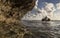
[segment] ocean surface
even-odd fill
[[[37,34],[40,35],[35,38],[60,38],[60,21],[59,20],[51,21],[46,21],[34,20],[23,20],[22,22],[27,28],[32,29],[30,30],[35,32],[39,31],[40,33]],[[35,36],[36,36],[36,35],[35,34]],[[41,36],[43,37],[40,37]]]

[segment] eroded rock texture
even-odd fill
[[[0,0],[0,18],[1,16],[0,21],[6,21],[11,19],[11,20],[15,21],[17,19],[18,20],[19,19],[20,21],[21,17],[23,17],[27,12],[32,10],[35,4],[35,1],[33,0]]]
[[[29,32],[27,31],[26,30],[21,22],[20,22],[22,17],[27,13],[27,12],[32,10],[35,4],[35,0],[0,0],[0,38],[23,38],[24,34]]]

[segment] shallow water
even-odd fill
[[[43,22],[38,20],[28,21],[28,20],[25,20],[21,22],[28,28],[31,29],[31,31],[33,31],[36,32],[39,31],[39,32],[42,32],[40,33],[41,35],[36,37],[36,38],[42,38],[42,37],[45,37],[45,38],[60,38],[60,21],[43,21]],[[46,33],[46,35],[44,33]],[[42,36],[42,37],[39,37]],[[42,34],[41,33],[42,33]],[[50,36],[49,36],[50,35]]]

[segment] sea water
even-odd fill
[[[43,37],[43,38],[50,38],[51,37],[51,38],[60,38],[60,21],[56,20],[55,21],[40,21],[40,20],[31,20],[29,21],[29,20],[24,20],[22,22],[27,28],[30,29],[31,31],[36,32],[39,36],[36,35],[35,34],[36,38],[42,38]],[[49,36],[50,34],[51,36]],[[42,37],[39,37],[42,36]],[[39,33],[38,33],[39,32]],[[41,35],[40,35],[41,34]],[[46,35],[45,35],[46,34]]]

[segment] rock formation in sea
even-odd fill
[[[24,34],[27,33],[27,32],[22,23],[21,24],[21,19],[27,12],[32,10],[35,4],[35,0],[0,0],[0,38],[23,38]]]
[[[47,15],[46,17],[41,20],[43,21],[51,21],[49,17],[48,19]]]

